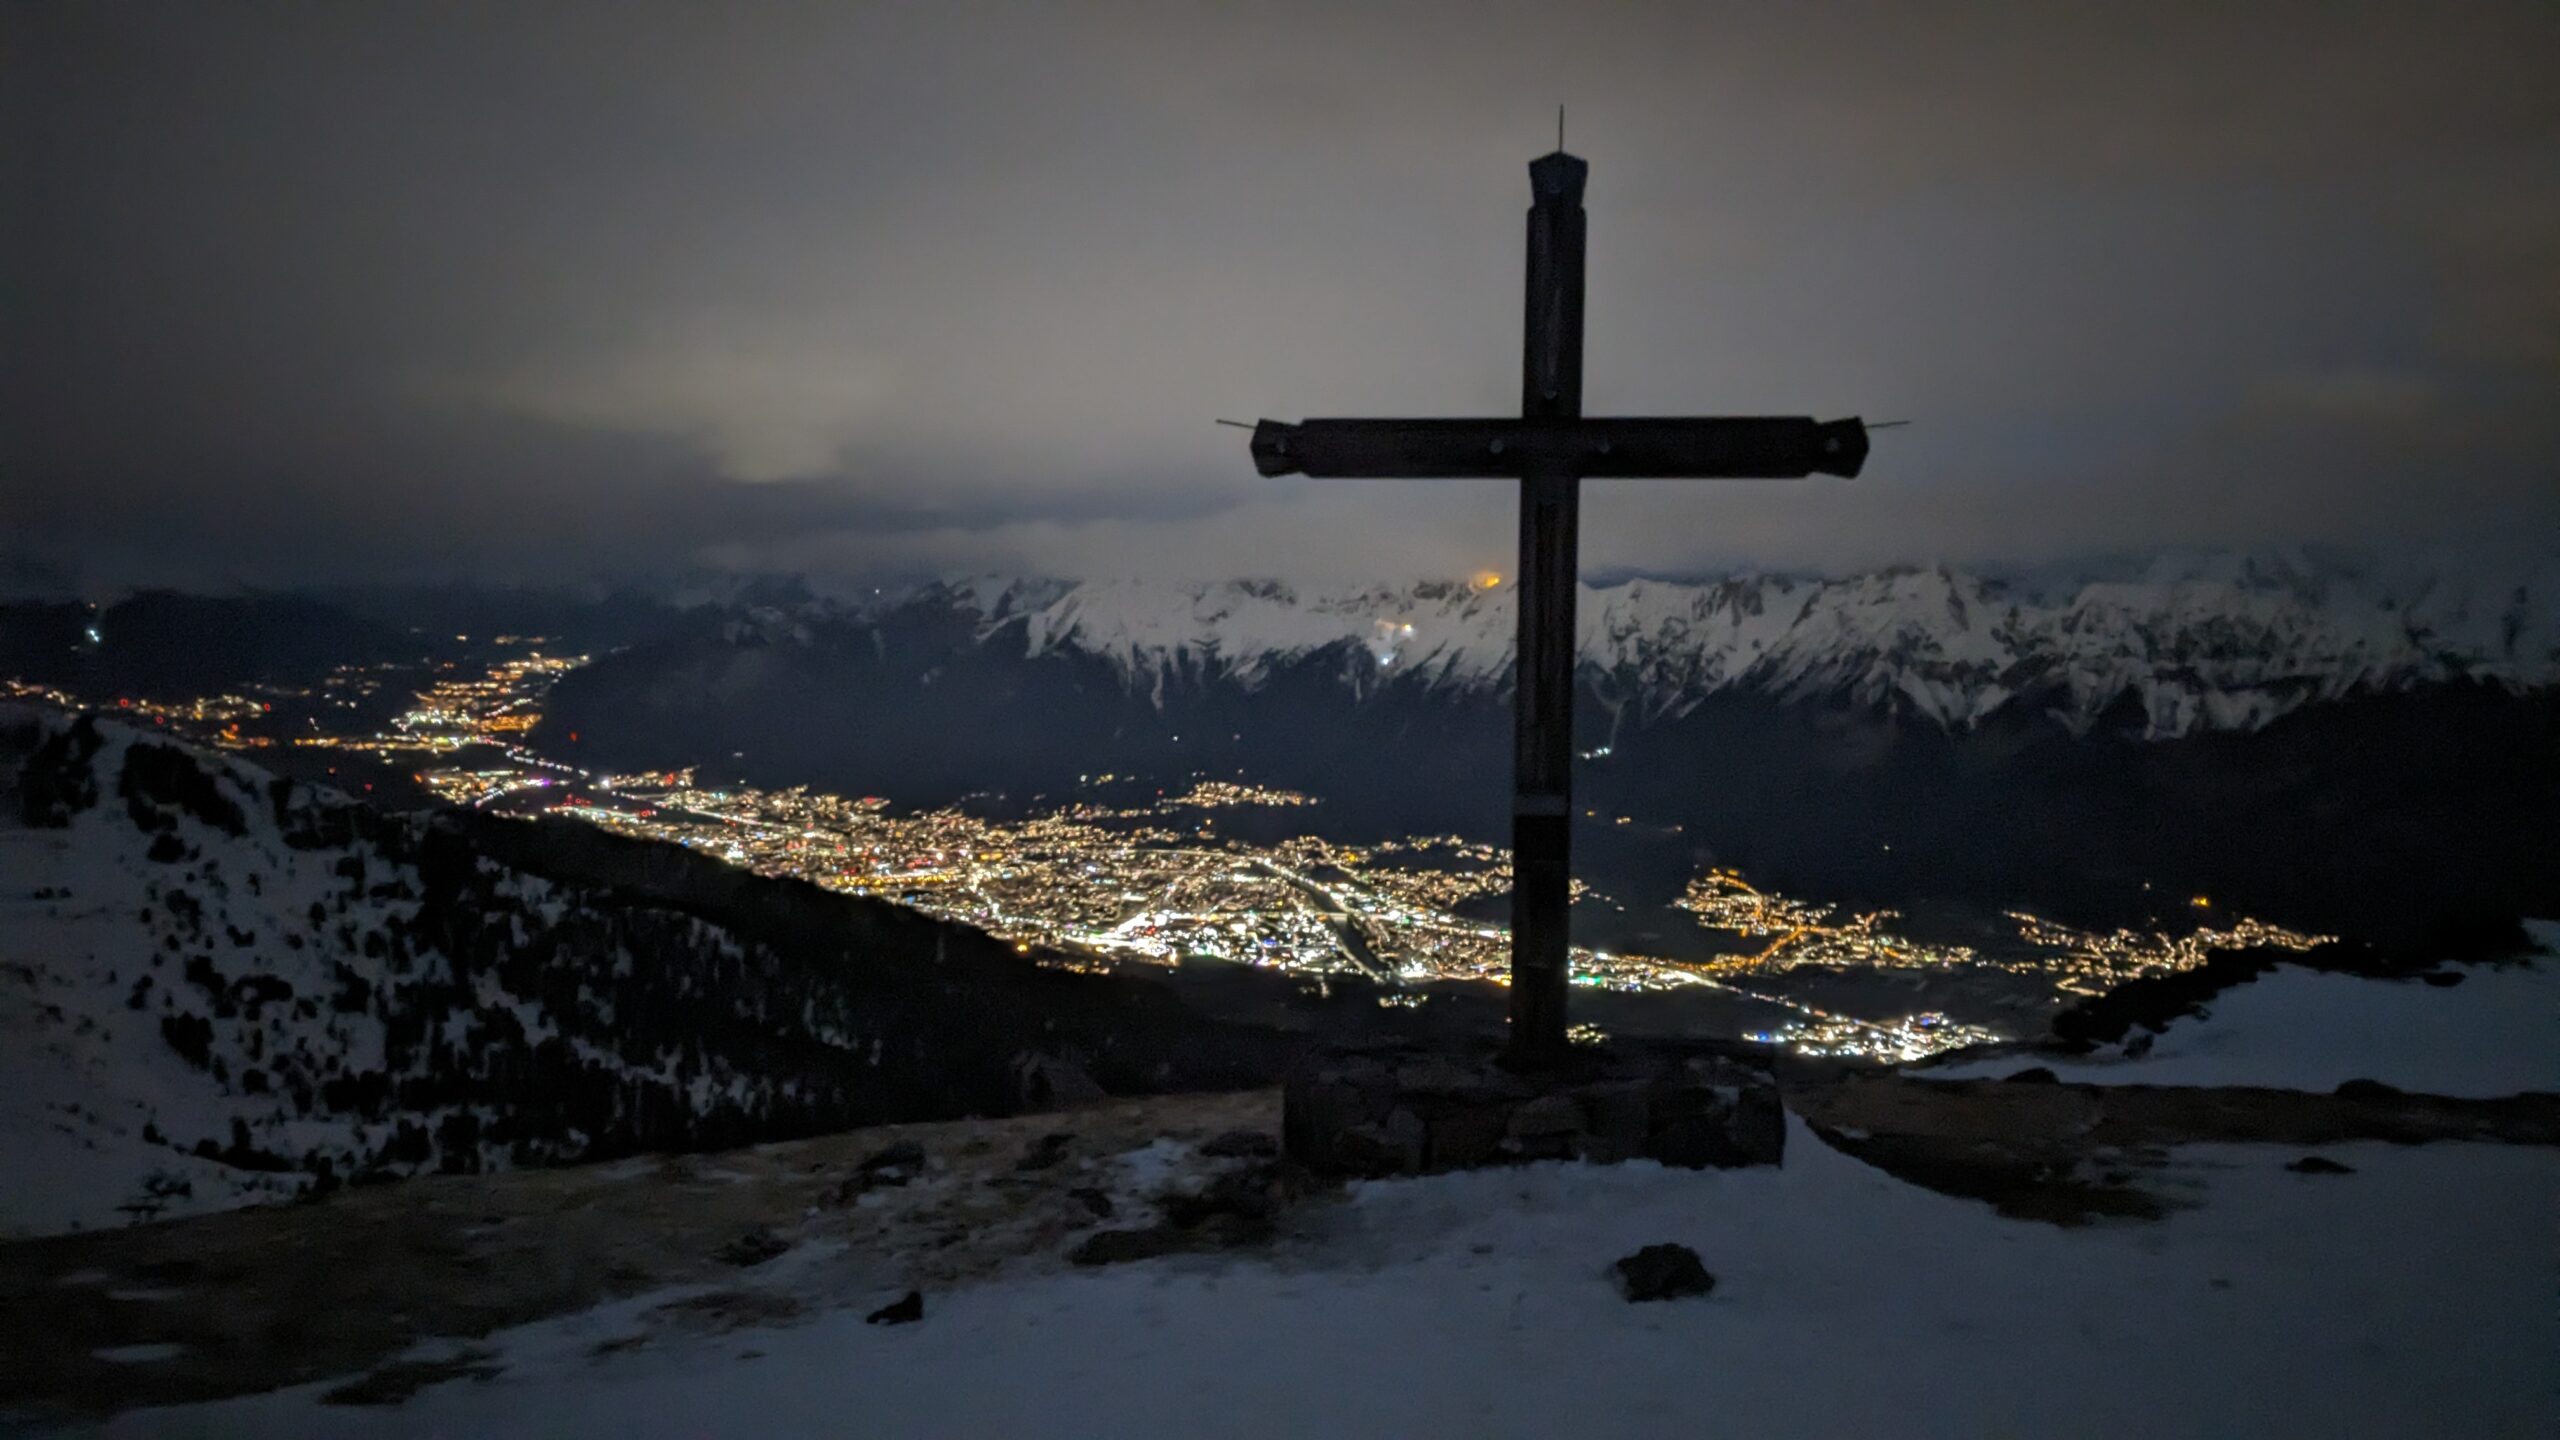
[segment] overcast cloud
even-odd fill
[[[691,567],[1397,576],[1504,565],[1512,500],[1502,485],[1262,481],[1217,417],[1504,412],[1516,405],[1523,163],[1548,145],[1557,100],[1593,169],[1588,404],[1593,412],[1903,416],[1857,483],[1593,485],[1585,512],[1591,568],[2039,559],[2156,544],[2560,538],[2560,8],[2520,5],[1874,6],[18,5],[3,36],[0,558],[90,584],[460,576],[562,578]]]

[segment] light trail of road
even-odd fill
[[[1255,866],[1270,875],[1297,888],[1305,895],[1325,901],[1333,907],[1330,911],[1319,908],[1317,912],[1333,931],[1347,958],[1361,968],[1391,983],[1400,982],[1402,976],[1378,955],[1358,929],[1358,920],[1351,907],[1333,892],[1289,868],[1267,859],[1256,859]]]

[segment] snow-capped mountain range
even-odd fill
[[[1842,700],[1963,730],[2013,706],[2031,706],[2078,732],[2132,700],[2147,738],[2255,728],[2310,702],[2464,680],[2524,691],[2560,682],[2560,557],[2492,565],[2462,562],[2382,567],[2274,552],[2166,557],[2099,579],[2011,578],[1945,567],[1887,569],[1833,579],[1755,574],[1686,582],[1641,579],[1581,589],[1577,628],[1585,684],[1636,719],[1673,718],[1716,691],[1733,690],[1793,701]],[[1098,656],[1157,705],[1176,682],[1227,682],[1252,690],[1280,668],[1338,651],[1355,688],[1404,683],[1463,691],[1506,689],[1514,660],[1514,588],[1495,579],[1311,589],[1274,581],[1051,580],[980,577],[933,584],[851,608],[870,621],[917,610],[954,612],[973,621],[979,643],[1034,657],[1061,652]],[[805,641],[810,608],[759,606],[732,629],[736,640]]]

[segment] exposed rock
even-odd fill
[[[1625,1298],[1631,1302],[1646,1302],[1706,1295],[1712,1291],[1716,1280],[1693,1249],[1676,1243],[1663,1243],[1646,1247],[1617,1261],[1613,1267]]]
[[[2005,1077],[2008,1083],[2059,1084],[2059,1077],[2056,1071],[2049,1067],[2037,1066],[2019,1070]]]
[[[1567,1159],[1580,1153],[1584,1126],[1581,1108],[1570,1095],[1550,1094],[1534,1098],[1512,1111],[1506,1124],[1503,1150],[1511,1157],[1523,1160]]]
[[[1652,1136],[1644,1153],[1669,1165],[1693,1168],[1780,1164],[1783,1153],[1786,1119],[1777,1089],[1766,1073],[1730,1063],[1701,1057],[1688,1060],[1681,1085],[1657,1096]]]
[[[1083,1239],[1068,1255],[1070,1263],[1081,1266],[1096,1266],[1148,1259],[1189,1248],[1190,1240],[1182,1232],[1165,1226],[1099,1230]]]
[[[911,1141],[896,1143],[876,1151],[862,1159],[854,1168],[854,1172],[835,1188],[830,1197],[836,1205],[849,1204],[872,1189],[904,1186],[919,1177],[928,1159],[922,1146]]]
[[[1851,1141],[1898,1136],[1960,1144],[1982,1143],[2048,1150],[2057,1157],[2196,1143],[2238,1143],[2314,1147],[2365,1139],[2409,1143],[2450,1139],[2560,1146],[2560,1094],[2527,1093],[2493,1099],[2404,1093],[2372,1081],[2350,1082],[2332,1094],[2249,1086],[2011,1085],[1995,1081],[1937,1081],[1879,1072],[1813,1080],[1790,1092],[1788,1103],[1811,1124]]]
[[[1926,1189],[1992,1202],[2004,1215],[2072,1225],[2107,1217],[2157,1218],[2181,1201],[2175,1188],[2155,1195],[2132,1182],[2163,1167],[2170,1147],[2202,1143],[2280,1145],[2296,1150],[2373,1140],[2405,1145],[2446,1140],[2560,1146],[2560,1093],[2471,1098],[2402,1093],[2367,1079],[2328,1094],[2249,1086],[2011,1085],[1996,1081],[1938,1081],[1870,1072],[1812,1080],[1790,1092],[1788,1103],[1824,1143]]]
[[[895,1325],[920,1321],[924,1312],[922,1292],[911,1290],[903,1297],[866,1315],[866,1323],[878,1325]]]
[[[1105,1098],[1106,1093],[1081,1066],[1060,1057],[1028,1051],[1014,1061],[1014,1083],[1016,1103],[1024,1110],[1050,1109],[1092,1102]]]
[[[1431,1169],[1450,1170],[1480,1167],[1510,1159],[1507,1105],[1498,1100],[1440,1112],[1428,1123],[1426,1159]]]
[[[1397,1088],[1407,1094],[1472,1103],[1493,1103],[1522,1100],[1537,1093],[1534,1086],[1500,1068],[1466,1064],[1448,1056],[1432,1055],[1396,1066],[1393,1079]]]
[[[1512,1112],[1507,1125],[1508,1132],[1514,1139],[1532,1139],[1577,1134],[1584,1128],[1581,1109],[1569,1095],[1551,1094],[1532,1099]]]
[[[2466,978],[2465,973],[2457,970],[2442,970],[2429,972],[2420,976],[2421,981],[2427,985],[2439,988],[2448,988],[2460,985]]]
[[[2092,1179],[2083,1175],[2068,1147],[2031,1134],[2012,1139],[1957,1138],[1938,1134],[1850,1133],[1813,1124],[1812,1132],[1827,1144],[1904,1181],[1943,1193],[1988,1202],[2003,1216],[2064,1226],[2083,1225],[2099,1219],[2158,1219],[2168,1211],[2163,1199],[2133,1184],[2133,1172],[2113,1168]]]
[[[1275,1234],[1278,1214],[1313,1187],[1316,1179],[1302,1166],[1283,1158],[1252,1162],[1213,1176],[1200,1191],[1168,1193],[1160,1198],[1163,1221],[1151,1227],[1096,1231],[1071,1251],[1068,1258],[1077,1265],[1109,1264],[1178,1252],[1219,1249],[1263,1242]],[[1109,1215],[1111,1202],[1097,1191],[1089,1192],[1101,1205],[1096,1214]]]
[[[1229,1212],[1211,1215],[1186,1234],[1193,1248],[1223,1249],[1259,1244],[1270,1239],[1276,1232],[1277,1226],[1268,1218],[1240,1213]]]
[[[1167,1196],[1163,1203],[1167,1222],[1182,1228],[1194,1228],[1220,1216],[1234,1216],[1265,1223],[1312,1188],[1312,1177],[1303,1167],[1286,1160],[1272,1160],[1219,1174],[1198,1194]]]
[[[1267,1158],[1277,1156],[1279,1147],[1276,1138],[1262,1131],[1240,1129],[1226,1132],[1211,1138],[1200,1146],[1200,1154],[1214,1158]]]
[[[1109,1218],[1114,1214],[1115,1206],[1110,1196],[1098,1187],[1076,1187],[1067,1192],[1070,1198],[1080,1203],[1096,1218]]]
[[[1578,1093],[1582,1132],[1576,1137],[1581,1158],[1598,1163],[1618,1163],[1644,1155],[1649,1138],[1652,1112],[1650,1084],[1639,1079],[1591,1086]]]
[[[1334,1164],[1350,1173],[1370,1176],[1419,1173],[1424,1166],[1428,1133],[1422,1121],[1411,1110],[1398,1108],[1378,1122],[1351,1126],[1337,1134],[1332,1149]]]
[[[119,1227],[8,1245],[0,1290],[0,1413],[40,1411],[74,1417],[260,1393],[326,1377],[322,1390],[393,1364],[451,1354],[445,1338],[491,1334],[604,1305],[631,1318],[578,1338],[570,1353],[615,1337],[607,1353],[677,1342],[717,1358],[820,1305],[847,1306],[851,1322],[912,1288],[940,1295],[1020,1263],[1063,1265],[1066,1251],[1097,1226],[1152,1224],[1118,1182],[1076,1172],[1083,1156],[1121,1156],[1166,1139],[1188,1156],[1202,1140],[1238,1127],[1277,1131],[1276,1091],[1170,1095],[1111,1102],[1058,1124],[1035,1118],[934,1122],[845,1132],[703,1156],[694,1183],[670,1184],[634,1164],[456,1177],[413,1191],[397,1186],[343,1192],[324,1205],[246,1210],[217,1221]],[[808,1212],[809,1203],[893,1139],[917,1139],[932,1159],[924,1176],[903,1190],[879,1191],[864,1210]],[[758,1224],[794,1243],[790,1253],[756,1268],[734,1268],[711,1258],[716,1249]],[[1072,1129],[1077,1138],[1070,1162],[1046,1173],[1017,1176],[1011,1168],[1023,1148],[1047,1129]],[[191,1343],[175,1363],[121,1363],[99,1352],[160,1339]],[[1071,1194],[1071,1187],[1110,1185],[1121,1218],[1095,1220]],[[1176,1249],[1203,1249],[1235,1237],[1220,1223],[1183,1236]],[[992,1174],[1020,1182],[1013,1194],[975,1183]],[[126,1288],[158,1292],[149,1302],[107,1299]],[[1197,1185],[1211,1178],[1195,1164],[1178,1167]],[[822,1248],[823,1273],[801,1273]]]
[[[2351,1166],[2318,1155],[2308,1155],[2288,1163],[2284,1168],[2291,1172],[2309,1175],[2343,1175],[2356,1173]]]
[[[750,1229],[715,1250],[714,1256],[722,1262],[743,1268],[762,1264],[783,1254],[790,1248],[790,1244],[768,1228],[759,1226]]]
[[[1064,1132],[1054,1132],[1041,1136],[1016,1163],[1015,1170],[1025,1172],[1037,1171],[1053,1168],[1067,1157],[1073,1138],[1071,1134]]]
[[[911,1140],[890,1145],[867,1156],[856,1165],[856,1173],[873,1185],[893,1186],[906,1184],[918,1176],[926,1164],[927,1156],[922,1146]]]
[[[1514,1073],[1490,1054],[1395,1048],[1321,1051],[1300,1067],[1284,1091],[1283,1152],[1318,1175],[1351,1176],[1432,1173],[1498,1163],[1576,1157],[1605,1164],[1641,1157],[1687,1167],[1777,1163],[1786,1130],[1776,1087],[1766,1071],[1716,1050],[1690,1045],[1578,1054],[1549,1072]]]

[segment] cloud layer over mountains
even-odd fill
[[[2560,192],[2560,16],[2544,4],[2478,5],[2447,14],[2334,5],[2076,11],[1460,6],[1398,10],[765,6],[733,14],[568,5],[486,12],[38,8],[15,27],[0,163],[26,204],[0,222],[8,353],[0,517],[11,561],[84,583],[586,573],[694,564],[1163,574],[1463,572],[1509,555],[1509,495],[1498,485],[1337,486],[1258,480],[1216,415],[1500,412],[1515,403],[1522,173],[1562,99],[1592,171],[1591,409],[1909,417],[1856,484],[1600,487],[1585,532],[1595,567],[2014,558],[2162,542],[2385,541],[2560,528]]]

